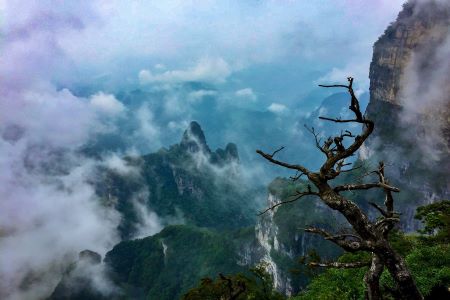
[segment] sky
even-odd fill
[[[48,293],[59,279],[51,275],[61,271],[62,263],[87,247],[103,254],[118,241],[115,229],[118,223],[117,214],[100,206],[91,183],[95,168],[102,165],[126,174],[134,174],[124,164],[121,157],[126,154],[153,151],[174,141],[163,137],[171,135],[179,137],[193,116],[206,118],[209,113],[206,100],[213,97],[226,114],[237,115],[246,109],[275,115],[276,126],[287,126],[283,121],[290,111],[305,115],[320,105],[321,98],[315,96],[317,83],[343,82],[349,74],[356,78],[359,94],[368,90],[368,73],[373,44],[399,12],[403,0],[286,1],[108,1],[104,0],[76,1],[42,1],[0,0],[0,195],[0,254],[0,298],[27,299]],[[119,132],[129,124],[135,124],[127,139],[128,146],[118,152],[110,152],[96,159],[82,155],[79,150],[101,135]],[[149,101],[125,103],[123,95],[138,89],[149,92]],[[42,272],[47,275],[24,289],[18,288],[31,272]],[[159,219],[143,207],[142,215],[153,216],[146,234],[154,233],[161,228]],[[202,124],[216,146],[224,146],[206,124]],[[238,138],[239,133],[227,131],[223,139]],[[200,88],[185,88],[191,82],[202,83]]]

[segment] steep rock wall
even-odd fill
[[[450,139],[450,56],[450,2],[442,1],[420,1],[412,0],[405,4],[396,21],[392,23],[374,45],[373,59],[370,68],[370,100],[365,114],[377,124],[374,133],[361,153],[362,159],[383,160],[388,163],[388,176],[403,189],[397,205],[403,214],[403,228],[407,230],[416,230],[419,224],[413,218],[416,207],[450,197],[450,187],[448,176],[450,165],[449,151]]]

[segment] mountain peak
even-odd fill
[[[180,144],[183,148],[187,149],[192,152],[197,152],[201,150],[205,152],[211,152],[206,142],[206,139],[203,131],[199,123],[195,121],[192,121],[187,128],[184,133]]]

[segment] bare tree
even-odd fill
[[[353,233],[339,234],[332,234],[320,228],[314,227],[305,228],[306,232],[320,235],[339,246],[347,252],[365,251],[371,253],[372,257],[371,262],[341,263],[336,262],[319,265],[324,267],[345,268],[356,268],[371,265],[364,278],[366,286],[366,299],[381,299],[379,280],[385,266],[391,275],[396,285],[396,293],[400,299],[423,299],[404,260],[392,247],[388,239],[389,233],[399,221],[399,214],[394,211],[394,204],[393,193],[399,192],[398,188],[391,186],[385,177],[384,163],[380,162],[378,169],[371,172],[377,175],[378,181],[370,183],[358,183],[333,186],[331,181],[345,172],[350,172],[356,168],[346,169],[345,167],[351,164],[345,161],[358,150],[374,130],[374,122],[366,118],[360,110],[359,103],[353,89],[353,78],[348,77],[348,85],[320,85],[321,87],[330,88],[338,87],[347,89],[351,98],[349,109],[353,112],[355,117],[351,119],[320,117],[320,119],[337,123],[362,123],[362,133],[354,136],[350,131],[343,131],[340,135],[329,138],[322,142],[313,128],[309,129],[315,138],[316,147],[327,157],[319,171],[313,172],[301,165],[293,164],[278,160],[275,156],[283,147],[270,154],[257,150],[256,152],[271,163],[296,171],[295,180],[305,175],[314,186],[309,185],[305,191],[297,191],[293,198],[276,204],[266,209],[263,213],[280,205],[296,201],[307,195],[316,196],[329,207],[344,216],[352,228]],[[384,208],[374,203],[369,203],[382,215],[375,221],[371,221],[359,206],[342,194],[346,191],[367,190],[377,188],[382,189],[385,195]],[[346,146],[343,139],[349,140],[350,145]]]

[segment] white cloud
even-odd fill
[[[238,90],[235,93],[235,95],[242,98],[246,98],[252,101],[255,101],[257,98],[256,94],[254,92],[251,88],[246,88]]]
[[[181,121],[178,121],[180,122],[174,121],[170,121],[167,125],[168,128],[173,131],[183,132],[189,126],[189,122],[185,120]]]
[[[348,64],[341,68],[335,67],[331,68],[329,72],[319,78],[314,82],[317,84],[347,84],[347,77],[353,77],[355,80],[355,84],[358,88],[358,93],[360,94],[364,91],[368,90],[369,84],[368,73],[369,75],[369,62],[359,61],[361,62],[352,62]]]
[[[268,107],[267,109],[272,112],[277,114],[284,113],[287,109],[288,108],[284,105],[279,103],[271,103]]]
[[[209,96],[213,96],[217,95],[217,91],[213,90],[202,90],[204,89],[195,91],[189,93],[188,97],[191,102],[197,102],[201,101],[203,97]]]
[[[138,222],[137,230],[133,237],[134,238],[143,238],[157,233],[162,230],[163,226],[162,221],[155,212],[151,211],[145,204],[149,196],[149,192],[145,190],[141,190],[135,195],[132,200],[134,208],[137,214]]]
[[[136,167],[129,165],[129,163],[116,153],[112,153],[103,159],[102,165],[111,170],[121,175],[135,176],[139,176],[139,171]]]
[[[222,83],[226,81],[227,77],[231,75],[232,71],[231,67],[223,58],[203,58],[198,61],[196,65],[183,70],[169,70],[162,73],[155,73],[155,74],[148,70],[141,70],[139,73],[139,79],[141,84],[152,83],[177,83],[193,81],[199,81],[213,83]]]
[[[149,70],[143,69],[145,70],[141,70],[138,75],[139,82],[142,84],[144,84],[148,83],[152,81],[152,74]]]
[[[144,104],[136,111],[136,117],[139,123],[139,128],[135,133],[135,137],[137,140],[141,140],[147,143],[151,143],[153,145],[159,145],[160,141],[159,142],[160,134],[160,129],[156,123],[155,124],[154,115],[151,109],[148,104]]]
[[[96,109],[101,112],[105,113],[109,115],[116,115],[124,111],[125,111],[125,107],[120,101],[116,99],[114,95],[110,94],[104,94],[106,93],[100,91],[90,97],[90,104]]]
[[[116,229],[119,219],[114,211],[100,205],[92,185],[87,182],[94,172],[95,164],[68,152],[61,157],[57,154],[53,154],[54,149],[44,150],[42,144],[30,149],[25,138],[12,144],[0,139],[0,157],[1,175],[3,184],[0,190],[2,197],[0,204],[0,219],[1,237],[0,250],[2,254],[0,258],[0,296],[4,299],[34,299],[47,297],[57,283],[60,275],[69,262],[75,260],[79,251],[89,249],[103,254],[117,242]],[[31,274],[42,274],[30,287],[20,288],[25,278]],[[32,166],[27,166],[24,162],[32,152]],[[67,172],[58,174],[58,168],[62,168]]]
[[[159,70],[165,70],[166,68],[167,67],[163,64],[159,63],[154,65],[154,69]]]

